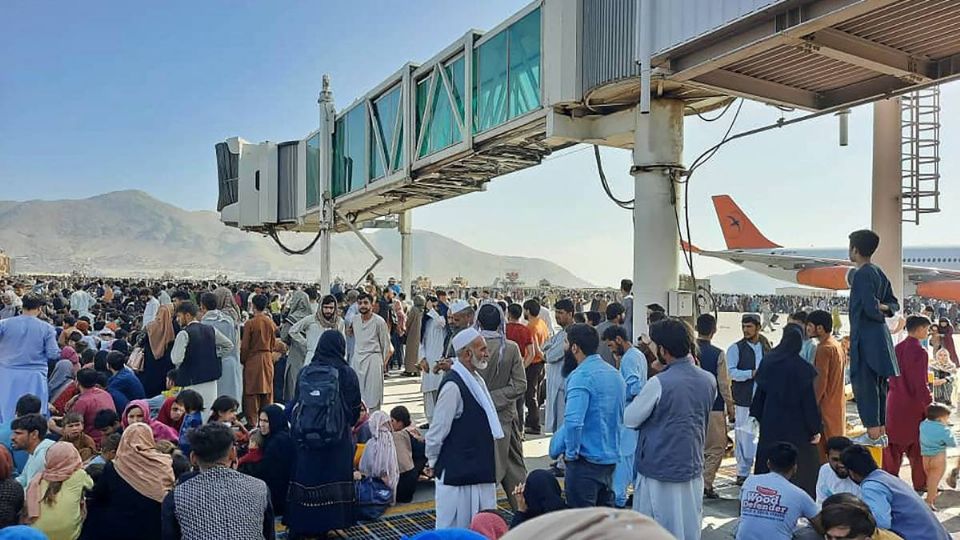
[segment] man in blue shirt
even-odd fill
[[[16,403],[20,396],[28,393],[38,396],[41,401],[43,414],[47,414],[48,392],[48,361],[60,359],[60,351],[53,326],[37,318],[45,302],[42,298],[32,295],[28,295],[23,298],[23,311],[21,315],[8,319],[0,320],[0,423],[10,422],[15,416]]]
[[[760,316],[749,313],[742,316],[741,326],[744,338],[729,346],[726,356],[728,370],[732,384],[732,395],[735,406],[735,453],[737,465],[737,484],[741,486],[753,469],[757,446],[757,433],[750,416],[750,407],[755,389],[754,379],[762,361],[763,355],[769,350],[769,346],[760,334]]]
[[[901,479],[879,469],[866,446],[854,445],[843,451],[841,459],[852,480],[860,485],[862,500],[866,503],[874,517],[879,528],[890,530],[906,540],[950,540],[950,535],[927,505],[914,490]]]
[[[628,405],[640,392],[647,379],[647,366],[646,359],[638,349],[632,346],[627,333],[627,329],[623,326],[611,326],[606,329],[601,337],[619,362],[620,373],[624,380],[626,389],[625,404]],[[615,504],[619,508],[625,507],[627,500],[627,488],[632,482],[634,474],[634,458],[639,434],[636,430],[624,427],[621,431],[621,439],[619,456],[614,475]]]
[[[0,443],[10,451],[13,457],[15,474],[18,475],[22,472],[29,458],[29,454],[26,450],[20,449],[15,449],[12,442],[13,429],[11,421],[0,424]],[[31,394],[25,394],[18,399],[16,405],[16,417],[21,417],[30,414],[39,414],[41,410],[41,403],[38,397]]]
[[[130,400],[145,399],[145,391],[142,384],[133,371],[126,366],[126,356],[122,353],[115,351],[108,354],[107,361],[108,367],[113,375],[109,379],[106,389],[113,399],[117,412],[123,412]]]
[[[625,385],[620,373],[597,354],[600,339],[595,329],[586,324],[578,323],[567,328],[568,353],[576,360],[577,366],[566,380],[566,404],[563,426],[554,436],[550,449],[564,455],[566,467],[565,480],[565,493],[568,507],[614,506],[613,473],[619,459],[625,394]]]
[[[796,473],[798,451],[794,445],[784,442],[779,442],[771,449],[768,456],[767,465],[771,472],[752,476],[745,481],[740,493],[741,516],[735,540],[790,540],[800,517],[809,519],[815,516],[819,509],[815,501],[805,492],[788,480]]]

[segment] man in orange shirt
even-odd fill
[[[814,364],[817,370],[817,377],[815,381],[815,394],[823,423],[823,432],[819,446],[821,463],[826,463],[826,441],[834,437],[840,437],[845,435],[844,354],[842,347],[832,334],[832,315],[824,310],[812,311],[807,317],[806,330],[807,336],[817,338],[819,343],[815,349]]]
[[[539,407],[539,388],[543,381],[544,375],[544,355],[542,349],[543,344],[549,339],[549,331],[545,322],[539,317],[541,309],[539,302],[533,298],[523,303],[524,313],[532,339],[534,351],[533,361],[525,368],[527,383],[525,394],[525,404],[527,411],[525,423],[525,434],[536,435],[541,434]]]

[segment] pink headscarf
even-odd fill
[[[69,346],[65,346],[61,351],[61,359],[70,360],[73,366],[73,371],[75,375],[80,368],[80,358],[76,351],[73,347]]]
[[[384,411],[375,411],[370,416],[368,422],[371,432],[371,439],[367,441],[359,465],[359,471],[365,475],[383,480],[389,486],[395,497],[397,484],[399,479],[399,469],[394,441],[389,417]]]
[[[469,529],[482,535],[489,540],[498,540],[507,533],[509,529],[507,524],[501,516],[491,511],[482,511],[474,516],[470,524]]]
[[[68,442],[61,441],[54,443],[47,451],[44,471],[35,475],[28,485],[26,493],[26,505],[29,518],[38,518],[40,514],[40,506],[43,495],[40,489],[41,479],[50,482],[64,482],[82,467],[82,459],[76,448]]]
[[[126,407],[123,412],[121,419],[121,425],[125,430],[128,426],[128,412],[133,408],[139,408],[143,413],[144,419],[144,423],[150,427],[155,440],[165,440],[173,442],[178,442],[179,436],[176,430],[150,417],[150,410],[149,403],[145,400],[132,400]]]

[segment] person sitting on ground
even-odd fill
[[[275,403],[263,408],[259,414],[259,429],[264,437],[263,452],[263,459],[252,472],[252,475],[263,480],[270,490],[273,512],[279,516],[283,516],[286,508],[287,494],[290,484],[291,472],[296,453],[296,449],[290,434],[289,425],[283,408]]]
[[[85,536],[99,540],[124,540],[133,537],[144,540],[157,540],[161,538],[158,525],[161,515],[161,503],[174,484],[174,477],[171,457],[154,449],[156,442],[150,427],[143,422],[134,422],[124,431],[114,460],[105,464],[104,469],[89,496],[89,514],[84,529]]]
[[[116,432],[109,435],[103,439],[100,450],[100,454],[92,459],[87,466],[89,471],[89,467],[96,465],[103,465],[115,459],[116,455],[122,435],[120,432]]]
[[[14,472],[14,464],[12,456],[6,446],[0,445],[0,529],[18,524],[20,514],[24,504],[24,489],[13,476]]]
[[[219,423],[208,423],[190,431],[188,444],[192,449],[190,460],[199,468],[199,472],[184,474],[175,488],[163,500],[161,513],[161,533],[163,538],[259,538],[275,540],[276,532],[270,492],[266,484],[261,480],[236,471],[231,467],[237,462],[233,430]]]
[[[860,493],[859,485],[849,478],[849,474],[841,460],[842,451],[853,445],[851,440],[845,437],[831,437],[826,443],[828,462],[822,465],[819,471],[816,488],[817,497],[816,501],[818,505],[822,505],[827,498],[839,493],[849,493],[859,497]]]
[[[559,484],[553,473],[547,470],[534,470],[528,474],[525,482],[516,488],[514,494],[517,500],[518,510],[514,515],[510,527],[512,529],[527,521],[547,513],[562,510],[567,507]]]
[[[107,365],[111,374],[106,389],[113,399],[116,411],[123,411],[130,401],[142,399],[146,397],[143,385],[132,370],[126,366],[127,356],[120,352],[114,351],[107,354]]]
[[[48,430],[48,424],[39,413],[32,413],[15,418],[11,425],[12,431],[12,443],[14,449],[26,451],[29,455],[26,463],[17,480],[25,490],[33,478],[43,471],[46,460],[46,453],[55,442],[45,438]]]
[[[124,430],[134,423],[146,423],[150,428],[155,440],[160,441],[172,441],[177,442],[179,439],[179,434],[172,428],[150,417],[150,409],[147,400],[134,400],[129,402],[127,406],[124,410],[121,419],[121,423]]]
[[[179,434],[179,440],[180,448],[185,456],[189,456],[191,451],[188,435],[190,431],[199,427],[203,424],[202,419],[202,413],[204,406],[202,396],[194,390],[190,389],[184,389],[177,396],[176,401],[184,410],[184,419],[182,422]]]
[[[380,480],[392,491],[394,503],[396,500],[396,491],[400,473],[398,465],[397,454],[392,433],[390,417],[384,411],[376,411],[371,414],[369,422],[371,427],[372,437],[367,443],[360,461],[358,470],[360,474]]]
[[[416,485],[426,465],[425,446],[424,439],[417,429],[411,425],[410,413],[405,406],[396,406],[390,412],[390,420],[397,457],[399,476],[396,492],[396,501],[402,503],[411,502],[416,489]]]
[[[943,540],[950,540],[950,535],[931,510],[916,492],[901,479],[879,469],[868,449],[859,445],[854,445],[843,451],[841,459],[851,478],[860,485],[863,500],[870,509],[879,527],[890,530],[908,540],[920,539]]]
[[[238,455],[242,456],[246,454],[249,438],[249,433],[237,418],[240,403],[231,396],[224,395],[217,398],[213,403],[211,407],[211,414],[207,422],[219,422],[229,427],[234,431]]]
[[[84,433],[83,417],[76,413],[69,413],[63,419],[63,426],[61,436],[61,440],[73,444],[84,462],[88,461],[98,453],[96,444],[90,436]]]
[[[79,537],[84,517],[84,492],[93,487],[93,481],[82,467],[82,461],[79,453],[72,444],[62,441],[53,444],[47,452],[45,465],[42,471],[31,480],[26,490],[26,511],[25,522],[42,532],[52,539],[75,539]]]
[[[81,414],[84,419],[84,431],[99,445],[104,434],[101,428],[97,426],[96,419],[100,411],[112,411],[116,417],[116,407],[113,399],[110,394],[98,386],[99,382],[99,376],[96,370],[87,368],[80,370],[77,375],[77,382],[80,388],[80,393],[73,404],[67,407],[66,412],[73,412]]]
[[[741,514],[736,540],[789,540],[797,527],[799,518],[811,518],[817,514],[818,508],[813,499],[802,489],[789,481],[797,471],[798,451],[792,443],[781,442],[770,447],[767,456],[767,468],[772,472],[761,474],[755,474],[748,477],[740,491]],[[770,512],[772,497],[776,497],[776,512]]]
[[[673,540],[676,538],[651,518],[636,511],[607,508],[592,507],[589,508],[570,509],[547,513],[529,521],[510,531],[504,538],[508,540],[567,540],[572,538],[613,539]]]
[[[919,431],[921,452],[924,470],[927,480],[927,490],[926,501],[933,511],[937,511],[935,504],[936,499],[939,493],[939,485],[946,470],[946,455],[947,447],[956,447],[956,441],[949,428],[949,419],[951,412],[947,406],[937,403],[933,403],[927,408],[926,419],[920,424]]]
[[[496,510],[483,510],[476,514],[471,521],[469,529],[482,535],[488,540],[498,540],[506,534],[509,529],[505,521]]]
[[[255,429],[249,433],[248,449],[247,453],[239,459],[238,466],[238,470],[247,474],[251,474],[248,471],[248,466],[254,466],[262,461],[263,457],[263,445],[265,440],[259,429]]]
[[[834,538],[846,538],[854,540],[904,540],[894,533],[878,528],[870,510],[862,500],[850,493],[837,493],[824,500],[821,512],[811,520],[808,525],[795,531],[792,540],[823,540],[826,534],[830,534]],[[871,528],[866,526],[866,517],[872,525],[873,533],[864,533]],[[845,536],[841,536],[845,525],[850,529]]]

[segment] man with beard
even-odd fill
[[[489,300],[478,309],[477,317],[479,328],[488,348],[490,357],[486,368],[476,370],[483,379],[490,395],[505,436],[496,442],[496,479],[502,486],[514,511],[518,511],[513,490],[526,479],[526,470],[523,459],[522,438],[518,413],[515,403],[523,395],[526,388],[526,381],[522,358],[518,346],[506,338],[504,326],[504,317],[499,305]]]
[[[435,472],[436,529],[454,528],[468,528],[474,516],[482,510],[496,508],[496,441],[505,436],[491,396],[478,372],[488,368],[488,348],[484,339],[476,329],[468,328],[459,332],[452,340],[451,344],[458,355],[441,384],[437,405],[431,427],[427,433],[425,452],[429,465]]]
[[[419,367],[422,373],[421,386],[424,402],[424,413],[428,423],[419,427],[427,430],[432,419],[440,383],[443,377],[436,365],[443,355],[446,337],[446,320],[438,311],[438,297],[431,296],[426,299],[426,312],[423,317],[419,336],[408,336],[408,339],[414,338],[418,339],[420,344],[418,352],[419,362]]]
[[[389,329],[384,319],[372,311],[372,297],[365,292],[358,296],[358,308],[359,316],[354,318],[346,333],[355,337],[355,347],[351,363],[358,376],[363,401],[371,412],[379,410],[383,397],[383,389],[384,373],[392,353]]]
[[[562,328],[544,344],[543,349],[546,367],[546,398],[545,431],[552,434],[558,430],[563,419],[565,402],[564,379],[562,372],[564,356],[564,345],[566,338],[566,331],[574,322],[575,305],[571,299],[565,298],[558,301],[554,307],[557,323]]]
[[[448,371],[452,365],[453,361],[456,357],[456,352],[452,344],[453,338],[461,331],[474,325],[475,311],[467,301],[462,299],[458,299],[451,303],[448,309],[448,314],[447,335],[445,340],[443,357],[437,364],[436,368],[438,372],[443,371]]]
[[[626,392],[625,397],[625,406],[628,406],[639,393],[647,380],[647,367],[646,360],[637,348],[631,346],[625,327],[617,325],[608,327],[601,337],[619,362],[619,369],[625,383]],[[614,483],[615,503],[618,508],[626,507],[627,495],[627,489],[633,480],[634,468],[634,456],[637,448],[638,432],[633,429],[622,427],[621,432],[621,439],[619,457],[614,474]]]
[[[760,317],[755,314],[749,313],[742,316],[741,326],[744,337],[728,348],[726,357],[732,388],[732,394],[735,405],[735,451],[737,466],[737,484],[742,485],[753,469],[757,446],[757,438],[756,429],[750,419],[750,407],[755,389],[755,378],[764,356],[770,349],[766,341],[761,339],[760,330]]]
[[[819,470],[816,488],[816,501],[818,505],[822,505],[825,499],[838,493],[849,493],[859,497],[861,493],[859,485],[849,478],[849,474],[841,460],[842,452],[853,444],[847,437],[832,437],[826,441],[828,460]]]

